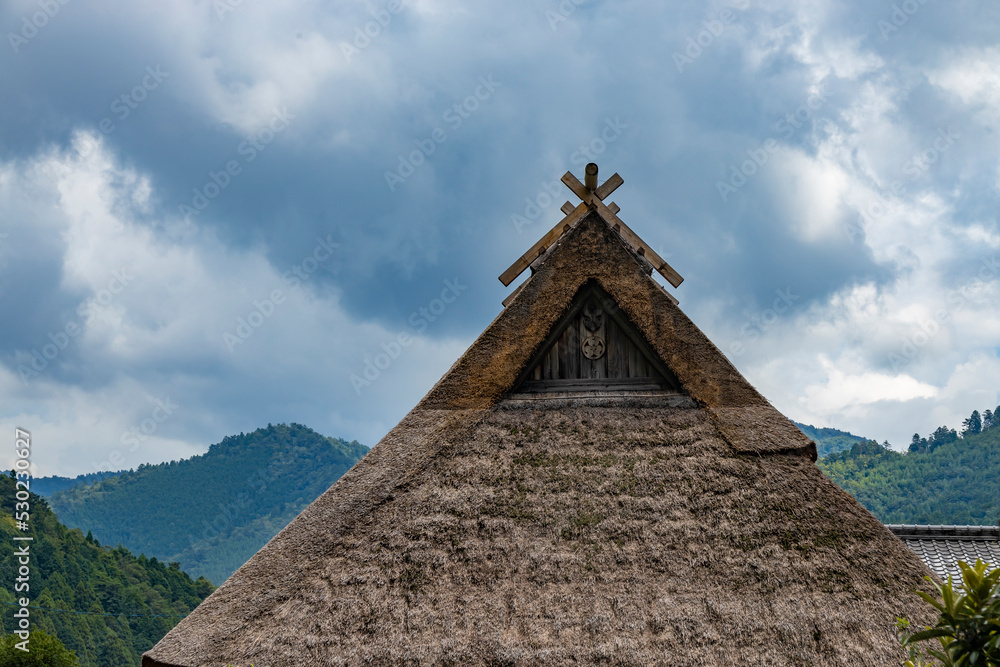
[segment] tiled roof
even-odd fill
[[[922,525],[898,525],[886,525],[899,538],[942,580],[946,580],[950,573],[956,582],[961,582],[961,573],[957,562],[961,560],[971,565],[979,558],[993,567],[1000,567],[1000,526]]]

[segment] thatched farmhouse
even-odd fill
[[[682,278],[618,218],[618,206],[604,201],[622,181],[616,174],[598,187],[596,165],[588,165],[584,184],[568,173],[563,180],[583,203],[562,207],[567,217],[500,278],[506,285],[529,266],[532,274],[506,302],[501,313],[410,413],[366,456],[145,655],[144,667],[295,667],[319,665],[847,665],[897,665],[902,655],[893,631],[896,616],[931,624],[930,608],[912,593],[932,573],[906,545],[817,469],[815,445],[748,383],[651,275],[655,269],[676,287]]]

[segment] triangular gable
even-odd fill
[[[801,454],[816,460],[816,445],[754,389],[725,356],[679,308],[663,287],[650,277],[648,264],[641,263],[626,241],[597,210],[592,210],[563,235],[532,268],[532,275],[493,322],[420,402],[416,409],[488,409],[509,395],[578,293],[586,284],[595,284],[605,291],[648,343],[656,358],[676,376],[680,389],[710,412],[715,426],[737,452],[783,452]]]
[[[681,394],[680,384],[611,297],[593,281],[579,291],[568,309],[515,383],[515,393],[544,393],[574,391],[664,391]]]

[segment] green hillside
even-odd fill
[[[102,546],[78,530],[71,530],[60,523],[43,498],[33,493],[29,497],[30,510],[29,531],[20,531],[15,524],[15,479],[3,474],[0,478],[0,530],[0,576],[6,584],[0,588],[0,604],[7,609],[0,616],[0,634],[7,635],[15,629],[13,615],[15,599],[14,584],[19,565],[15,550],[25,542],[14,542],[13,536],[30,536],[29,549],[30,558],[29,591],[17,591],[17,598],[27,595],[33,608],[29,609],[32,628],[56,637],[77,655],[83,667],[137,666],[144,651],[148,650],[212,591],[211,583],[203,579],[194,581],[174,563],[167,564],[141,556],[137,558],[125,549]]]
[[[817,444],[817,450],[819,458],[838,452],[850,449],[857,442],[867,442],[866,438],[833,428],[820,428],[792,421],[798,428]]]
[[[953,430],[941,427],[927,438],[914,437],[910,452],[904,454],[890,450],[873,442],[855,445],[852,449],[831,455],[817,463],[831,479],[853,496],[879,519],[887,523],[996,525],[1000,519],[1000,423],[985,430],[978,428],[969,431],[968,419],[962,438]]]
[[[32,478],[32,491],[44,497],[48,498],[54,493],[75,486],[82,484],[92,484],[105,479],[119,475],[122,471],[104,471],[80,475],[74,478],[56,476],[52,476]]]
[[[271,426],[246,434],[227,437],[203,455],[156,465],[141,465],[138,469],[89,485],[78,485],[51,495],[51,506],[66,525],[89,530],[103,543],[118,545],[170,562],[177,561],[185,571],[220,584],[368,451],[365,446],[323,436],[306,427],[295,424]]]

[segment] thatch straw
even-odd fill
[[[514,301],[412,412],[358,464],[301,514],[143,658],[149,667],[286,667],[306,665],[891,665],[902,657],[892,629],[896,615],[929,624],[928,608],[912,592],[929,572],[914,554],[814,466],[815,448],[750,386],[707,339],[669,300],[601,220],[591,216],[565,236]],[[655,395],[534,400],[508,395],[511,385],[579,289],[594,280],[613,297],[681,382],[688,397]]]

